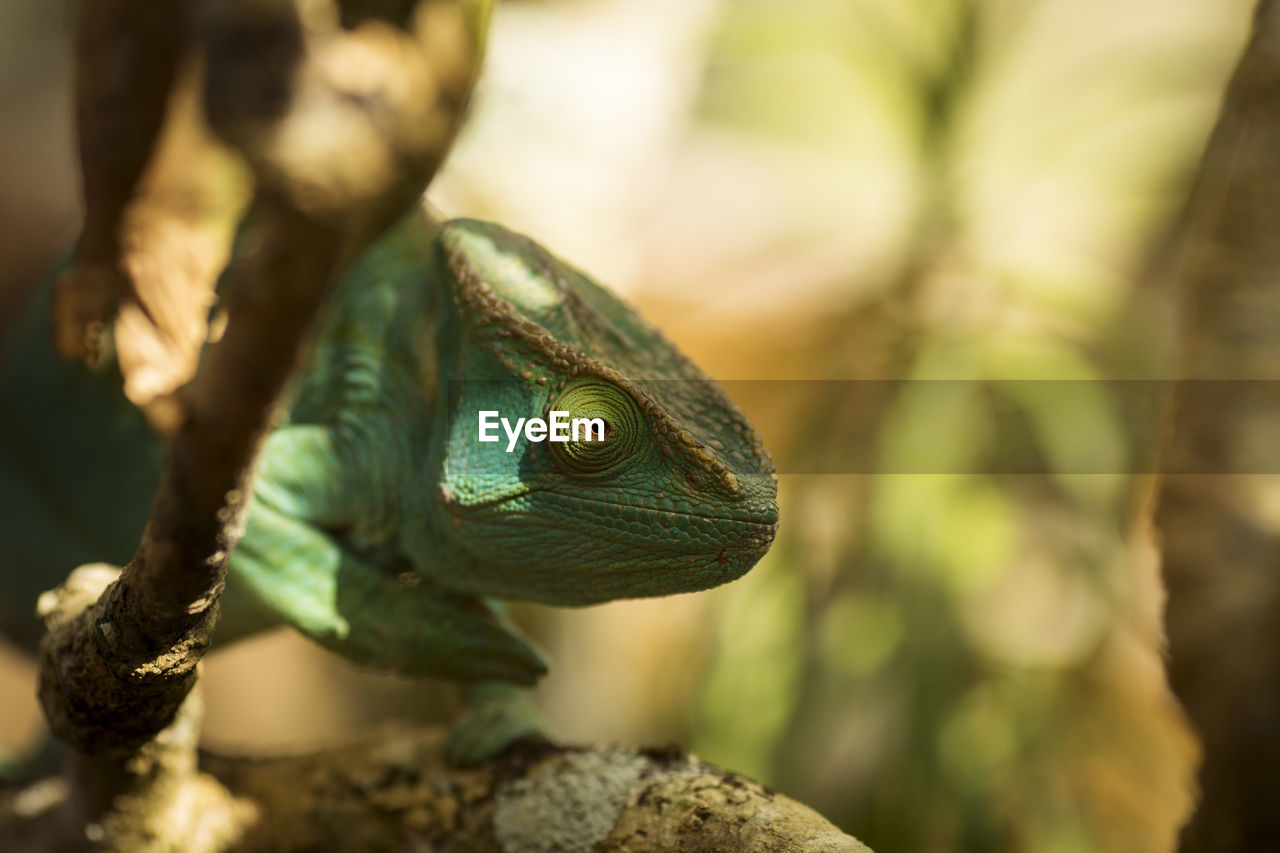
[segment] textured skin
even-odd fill
[[[538,655],[492,610],[491,597],[570,605],[701,590],[743,575],[766,551],[777,527],[776,476],[755,432],[722,392],[627,305],[532,242],[494,225],[457,219],[436,228],[414,215],[383,238],[347,275],[260,459],[246,532],[231,561],[219,637],[242,635],[279,618],[356,662],[387,670],[467,681],[533,682],[545,669]],[[79,562],[128,560],[141,532],[162,455],[135,412],[118,396],[119,377],[55,362],[37,316],[27,320],[0,375],[0,397],[9,413],[0,424],[0,491],[2,524],[0,629],[29,648],[39,634],[29,614],[37,593],[56,584]],[[554,407],[609,421],[604,442],[570,444],[478,442],[477,411],[498,410],[509,418],[544,416]]]

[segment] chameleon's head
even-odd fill
[[[487,223],[454,220],[441,228],[439,244],[454,284],[456,377],[450,384],[436,495],[450,543],[468,553],[466,578],[449,578],[467,591],[565,605],[700,590],[737,578],[755,564],[772,543],[777,527],[776,475],[756,433],[724,393],[627,305],[526,238]],[[541,440],[527,429],[528,419],[559,420],[568,441]],[[480,412],[487,414],[491,441],[481,441]],[[527,425],[512,436],[519,418]],[[574,441],[573,422],[582,426]]]

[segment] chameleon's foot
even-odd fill
[[[447,762],[455,766],[474,766],[496,756],[517,740],[527,737],[545,737],[543,723],[527,691],[511,685],[489,682],[465,688],[467,706],[463,715],[454,725],[444,743],[444,755]]]

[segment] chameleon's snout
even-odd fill
[[[777,506],[771,504],[771,513],[764,516],[767,520],[752,526],[738,538],[736,550],[740,552],[745,563],[743,573],[761,559],[771,546],[777,534]]]
[[[750,502],[747,509],[752,520],[740,538],[742,549],[752,555],[750,565],[754,565],[767,551],[772,544],[777,534],[779,518],[779,510],[776,500],[772,495],[767,498],[758,498]]]

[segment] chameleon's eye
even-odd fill
[[[602,380],[588,380],[571,386],[561,393],[552,406],[553,410],[566,411],[570,420],[570,438],[574,433],[572,427],[577,420],[577,440],[550,443],[552,451],[560,462],[573,472],[580,474],[597,474],[606,472],[633,456],[640,446],[644,433],[644,416],[631,396],[620,388]],[[599,427],[602,423],[603,438]]]

